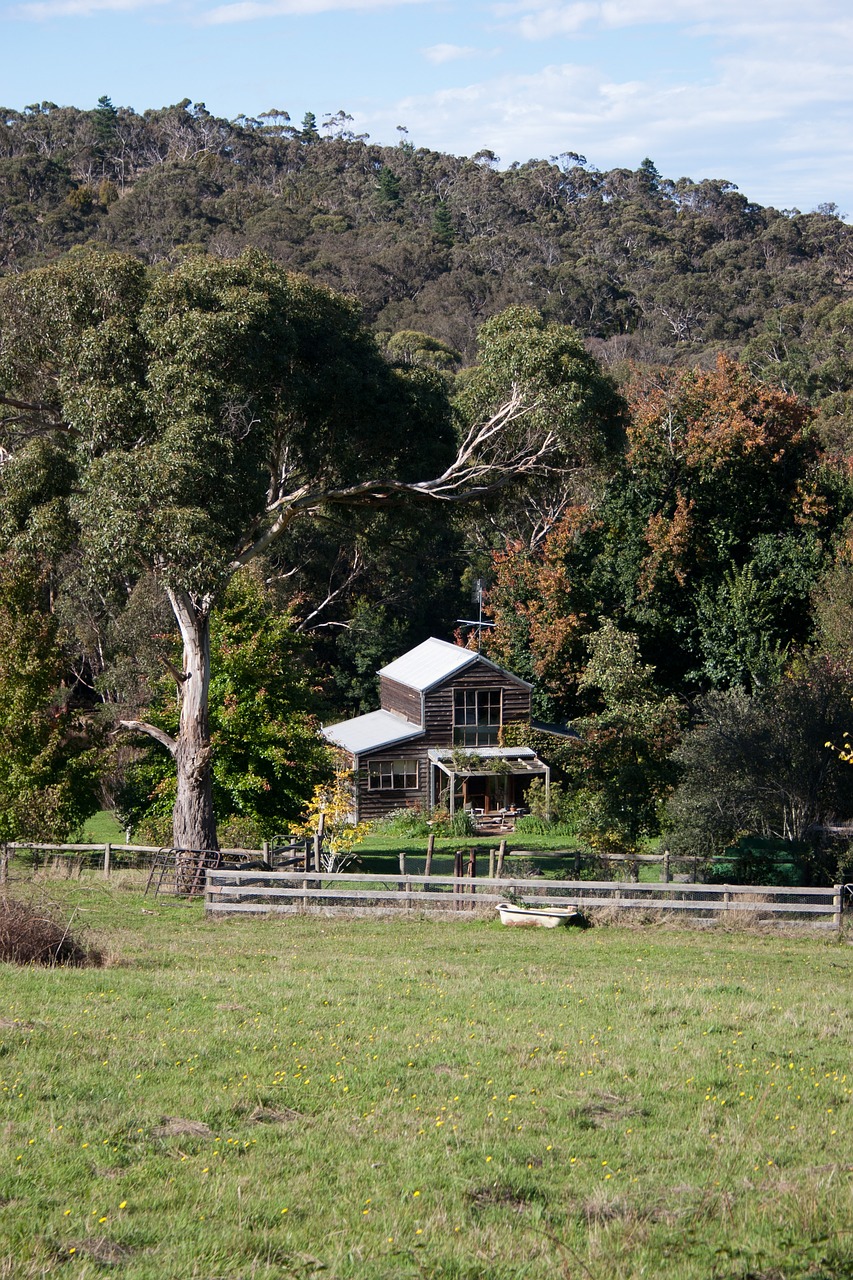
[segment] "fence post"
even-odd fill
[[[325,823],[325,814],[321,812],[318,818],[318,825],[314,837],[314,868],[315,872],[320,872],[321,868],[321,852]]]
[[[474,896],[476,893],[475,881],[476,877],[476,847],[470,847],[469,852],[467,874],[468,878],[471,883],[470,886],[471,900],[469,906],[471,910],[475,910],[475,901]]]
[[[270,845],[268,840],[264,840],[262,847],[263,861],[268,864],[270,860],[269,853],[270,855]]]
[[[662,863],[662,879],[664,883],[670,883],[670,853],[668,848],[664,851]]]
[[[461,891],[461,886],[460,882],[463,874],[463,850],[456,850],[454,857],[454,883],[453,887],[454,901],[454,909],[458,910],[460,906],[459,899],[459,895]]]
[[[488,876],[490,880],[494,880],[495,876],[495,849],[490,847],[489,854],[489,869]]]
[[[842,895],[843,891],[841,885],[835,885],[832,899],[833,911],[832,921],[833,927],[836,931],[840,931],[842,926]]]
[[[574,870],[576,879],[580,879],[581,865],[581,854],[579,849],[576,849],[574,856]]]
[[[435,841],[435,835],[431,833],[428,838],[424,877],[430,878],[432,871],[432,864]]]
[[[105,843],[104,847],[103,870],[103,875],[105,879],[109,879],[111,872],[111,851],[112,847],[110,843]]]
[[[503,877],[504,863],[506,851],[506,839],[502,838],[499,845],[497,865],[497,878],[500,879]]]
[[[0,854],[0,884],[5,886],[8,882],[9,849],[7,842],[2,845],[2,854]]]

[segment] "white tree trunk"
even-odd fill
[[[183,644],[183,680],[181,684],[181,703],[180,726],[174,753],[177,773],[177,792],[173,815],[173,842],[176,847],[190,849],[218,849],[212,796],[211,751],[208,711],[210,670],[209,603],[196,608],[185,593],[168,592],[181,633]]]

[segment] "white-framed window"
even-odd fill
[[[387,790],[416,790],[418,786],[418,763],[417,759],[396,758],[368,761],[368,791]]]
[[[469,747],[496,745],[499,740],[502,717],[502,691],[498,689],[456,689],[454,693],[454,721],[453,738],[454,746]]]

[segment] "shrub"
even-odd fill
[[[746,836],[712,860],[706,875],[707,883],[717,883],[798,886],[804,883],[802,857],[808,846],[801,842],[788,842],[773,838]]]
[[[104,962],[101,953],[74,937],[55,909],[3,896],[0,900],[0,961],[19,964],[37,964],[49,966],[99,966]]]
[[[473,817],[468,811],[462,810],[457,810],[449,820],[446,828],[447,834],[454,836],[471,836],[477,833]]]
[[[422,811],[414,808],[400,808],[391,812],[373,824],[373,831],[377,834],[407,837],[415,837],[426,836],[430,833],[431,827]]]

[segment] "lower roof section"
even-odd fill
[[[413,724],[405,718],[384,710],[378,710],[349,720],[322,727],[322,733],[329,742],[344,749],[354,755],[358,755],[411,740],[423,734],[423,727]]]

